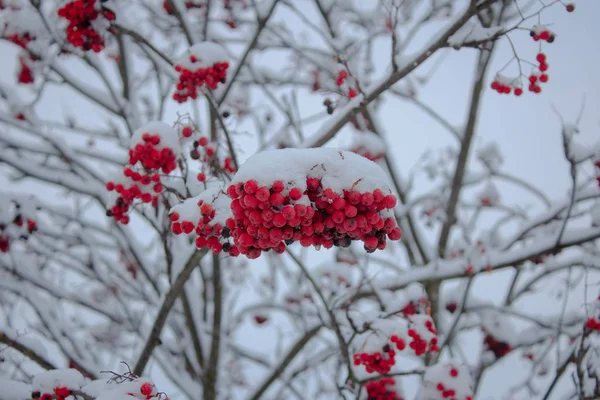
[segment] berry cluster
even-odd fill
[[[548,74],[545,72],[548,70],[549,66],[546,61],[546,55],[543,53],[537,53],[536,60],[539,64],[538,68],[539,72],[532,72],[528,79],[530,83],[528,88],[530,92],[536,93],[540,93],[541,91],[540,83],[544,83],[548,82],[549,78]]]
[[[34,40],[35,40],[35,35],[33,35],[28,32],[22,32],[20,33],[14,33],[6,36],[5,39],[19,46],[23,49],[27,49],[27,45]]]
[[[424,338],[414,329],[408,329],[408,336],[413,340],[409,343],[409,347],[414,350],[417,357],[426,353],[428,349],[432,352],[439,352],[438,341],[437,336],[434,336],[428,341]],[[435,328],[431,319],[427,319],[425,322],[425,326],[428,330],[428,331],[434,335],[437,333]]]
[[[600,321],[599,321],[595,318],[592,317],[587,320],[585,325],[585,329],[591,331],[600,331]]]
[[[18,83],[25,84],[30,84],[34,83],[34,77],[30,63],[30,58],[20,55],[19,58],[19,64],[20,68],[18,73],[17,78]]]
[[[246,0],[223,0],[223,5],[225,10],[227,14],[227,17],[225,21],[228,26],[233,29],[237,27],[237,23],[235,14],[236,14],[234,7],[241,6],[242,10],[247,8]]]
[[[231,226],[231,234],[240,252],[251,258],[257,258],[262,251],[273,250],[278,253],[283,252],[288,245],[298,240],[302,246],[322,246],[329,249],[333,246],[349,247],[353,240],[363,240],[366,251],[371,252],[386,248],[386,236],[393,240],[399,240],[402,234],[393,217],[382,218],[379,212],[396,206],[396,198],[392,194],[386,195],[379,189],[363,193],[349,189],[339,195],[329,188],[323,188],[320,180],[313,177],[307,177],[305,192],[295,186],[286,191],[283,181],[276,181],[270,186],[260,186],[253,180],[237,183],[228,187],[228,193],[232,199],[231,208],[234,217]],[[307,205],[306,196],[309,201]]]
[[[467,370],[451,362],[449,363],[438,363],[427,368],[423,378],[423,383],[418,398],[422,399],[437,400],[473,400],[473,387],[471,377]]]
[[[438,391],[442,398],[447,399],[456,399],[457,392],[456,388],[451,388],[447,381],[444,382],[438,382],[436,385],[436,390]],[[459,372],[457,368],[452,367],[449,372],[450,378],[458,378]],[[472,400],[472,396],[468,395],[463,398],[466,400]]]
[[[340,88],[342,88],[350,76],[349,72],[345,69],[340,69],[337,76],[336,81],[336,85]],[[347,96],[351,99],[357,96],[358,95],[358,91],[354,87],[350,86],[347,92]]]
[[[168,137],[174,135],[166,124],[155,125],[153,123],[141,128],[134,134],[129,152],[129,163],[132,167],[139,163],[142,168],[138,171],[128,166],[123,169],[122,174],[117,180],[108,181],[105,188],[110,192],[115,191],[118,195],[113,206],[107,210],[106,215],[123,224],[129,224],[128,213],[133,203],[138,199],[145,203],[151,203],[153,207],[157,207],[159,194],[164,190],[159,172],[168,174],[177,168],[176,153],[169,141],[174,139],[162,137],[160,131],[164,131]]]
[[[142,174],[128,167],[124,167],[123,174],[126,179],[123,183],[116,183],[113,181],[108,181],[105,188],[110,192],[114,190],[119,195],[114,206],[107,212],[107,216],[111,216],[117,221],[123,224],[128,224],[130,217],[126,214],[130,211],[130,206],[136,199],[140,199],[144,203],[151,203],[155,208],[158,202],[158,195],[163,191],[163,187],[160,181],[160,175],[156,173],[152,174]]]
[[[514,95],[518,97],[523,94],[523,90],[514,79],[509,79],[499,74],[497,74],[495,78],[491,84],[491,88],[500,94],[509,94],[514,90]]]
[[[217,87],[218,83],[225,83],[229,66],[228,61],[219,62],[215,62],[210,65],[206,65],[201,58],[194,54],[189,55],[189,62],[182,63],[175,65],[175,70],[180,74],[179,81],[176,86],[176,91],[173,96],[174,100],[180,103],[184,103],[189,98],[196,99],[198,96],[198,89],[204,85],[214,91]]]
[[[104,25],[109,26],[111,21],[114,21],[116,17],[114,13],[100,5],[97,5],[96,0],[73,0],[58,10],[58,16],[66,19],[70,22],[66,29],[66,38],[69,43],[86,51],[91,50],[97,53],[104,49],[105,45],[105,40],[96,29],[99,25]],[[104,18],[104,23],[98,23],[98,17]]]
[[[238,248],[230,243],[228,239],[230,236],[230,228],[215,221],[217,213],[214,207],[207,201],[200,199],[197,204],[201,216],[195,224],[191,221],[182,219],[177,211],[172,212],[169,217],[172,222],[172,232],[177,235],[182,234],[190,234],[195,232],[197,236],[195,244],[198,249],[208,248],[216,254],[218,254],[222,251],[228,252],[231,256],[235,256],[239,255]],[[231,226],[230,224],[228,219],[228,225]],[[222,194],[223,198],[226,195]]]
[[[512,346],[507,343],[497,339],[489,333],[486,333],[484,340],[484,347],[488,350],[492,352],[497,359],[501,358],[508,354],[512,350]]]
[[[66,387],[56,387],[54,390],[54,396],[50,393],[46,393],[40,394],[42,393],[36,392],[32,393],[32,398],[42,400],[64,400],[71,395],[71,390]]]
[[[551,31],[545,26],[540,25],[536,25],[531,29],[530,34],[531,38],[532,37],[534,41],[545,41],[549,43],[550,43],[554,42],[555,38],[555,34]]]
[[[381,352],[368,353],[364,352],[354,354],[353,361],[355,366],[364,365],[367,373],[371,373],[375,372],[381,374],[387,374],[396,363],[395,358],[396,352],[389,344],[385,344],[383,347]],[[403,340],[401,345],[397,344],[399,350],[403,350],[405,347]]]
[[[367,391],[367,400],[403,400],[404,398],[399,395],[398,391],[394,388],[396,385],[396,380],[392,377],[385,377],[380,379],[372,381],[367,382],[364,387]]]
[[[11,241],[16,238],[27,240],[30,235],[37,231],[38,227],[36,221],[30,218],[24,218],[21,213],[18,212],[20,206],[16,205],[17,213],[10,223],[0,222],[0,252],[4,253],[9,252]]]
[[[137,143],[133,148],[129,150],[129,164],[134,165],[139,161],[144,169],[150,170],[152,169],[161,170],[164,174],[168,174],[176,169],[176,156],[172,149],[161,145],[161,136],[158,134],[153,135],[149,133],[144,133],[142,137],[143,143]]]

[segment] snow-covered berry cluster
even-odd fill
[[[241,11],[247,8],[248,5],[246,0],[223,0],[223,6],[227,14],[227,18],[226,18],[225,22],[229,27],[233,29],[237,27],[238,21],[237,14]]]
[[[419,400],[473,400],[473,393],[472,380],[468,370],[452,363],[439,363],[428,368],[423,377],[423,384],[417,398]]]
[[[110,22],[114,21],[116,17],[114,12],[106,8],[103,1],[98,2],[95,0],[74,0],[67,3],[57,11],[58,16],[68,20],[68,25],[66,29],[66,40],[75,47],[80,48],[86,51],[91,50],[97,53],[103,50],[105,46],[105,40],[100,32],[107,31],[110,26]]]
[[[199,248],[208,247],[217,253],[225,249],[231,255],[243,254],[252,260],[265,251],[284,252],[287,245],[297,242],[306,247],[349,247],[353,241],[362,241],[366,250],[370,252],[386,248],[386,239],[399,240],[402,235],[390,210],[396,206],[396,199],[387,186],[387,178],[379,166],[353,153],[329,149],[283,149],[259,153],[249,159],[236,174],[227,190],[228,197],[218,190],[211,189],[172,208],[173,233],[199,234],[197,242]]]
[[[39,41],[37,40],[39,28],[42,21],[36,17],[32,10],[20,6],[8,9],[2,15],[3,24],[2,29],[2,36],[9,41],[21,48],[18,56],[17,71],[17,82],[21,84],[32,84],[35,80],[36,63],[40,59],[30,51],[33,50],[39,50]],[[32,46],[33,43],[37,43],[38,47]]]
[[[133,203],[138,199],[145,203],[151,203],[155,208],[158,203],[158,197],[163,191],[160,172],[167,175],[178,167],[176,162],[179,146],[177,132],[167,124],[160,122],[154,122],[146,125],[136,131],[131,140],[131,147],[129,151],[129,166],[124,167],[122,174],[117,178],[106,182],[106,189],[110,192],[116,192],[116,198],[114,204],[107,212],[107,216],[113,217],[116,221],[125,224],[129,223],[129,212]]]
[[[346,93],[347,97],[351,99],[357,96],[358,92],[356,86],[356,79],[351,76],[347,68],[342,68],[338,70],[336,80],[336,84],[342,91],[342,92]]]
[[[367,373],[372,373],[387,374],[396,363],[395,358],[396,352],[393,347],[386,343],[382,348],[382,350],[371,353],[365,352],[356,353],[353,357],[353,361],[355,366],[363,365]],[[403,351],[406,347],[406,343],[402,339],[395,335],[393,335],[390,339],[399,351]]]
[[[186,101],[190,98],[195,99],[198,97],[198,89],[205,85],[211,90],[216,90],[218,83],[225,83],[229,66],[228,58],[224,48],[212,42],[204,42],[193,45],[183,57],[176,62],[175,69],[180,75],[173,98],[177,102],[182,103]]]
[[[360,348],[353,356],[353,365],[358,366],[364,366],[367,373],[388,374],[396,363],[396,355],[406,350],[418,357],[430,352],[439,352],[437,333],[432,320],[428,315],[414,315],[412,316],[399,316],[385,320],[378,320],[367,335]]]
[[[33,208],[26,204],[22,206],[19,202],[7,198],[0,201],[0,252],[5,253],[9,251],[12,242],[18,239],[27,240],[31,234],[35,233],[38,229],[38,225],[34,217],[34,213]]]
[[[196,234],[195,244],[198,249],[207,248],[216,254],[220,254],[223,250],[233,256],[239,256],[239,251],[237,246],[232,243],[231,239],[232,219],[228,218],[231,201],[225,192],[221,191],[220,188],[209,188],[196,197],[188,199],[182,203],[173,207],[168,217],[172,223],[171,229],[174,234]]]
[[[500,194],[495,185],[490,182],[481,191],[478,196],[478,201],[481,207],[489,207],[494,206],[498,204],[500,199]]]
[[[592,317],[587,320],[585,325],[585,329],[589,331],[600,331],[600,321],[599,321],[595,318]]]
[[[493,336],[491,333],[487,332],[483,329],[485,335],[483,340],[485,350],[492,352],[496,359],[502,358],[512,351],[512,346],[506,342],[503,341]]]
[[[383,377],[383,378],[367,382],[364,386],[367,392],[367,400],[404,400],[404,398],[401,394],[401,392],[397,386],[396,378],[391,377]]]
[[[71,395],[71,390],[66,387],[59,386],[59,387],[54,388],[54,395],[51,393],[42,393],[38,394],[34,393],[32,394],[32,398],[39,398],[39,400],[64,400]],[[33,397],[35,396],[40,396],[38,397]]]
[[[534,41],[545,41],[549,43],[554,42],[555,38],[555,33],[549,30],[547,26],[541,25],[536,25],[531,28],[530,32],[530,36],[532,37]]]
[[[518,79],[509,78],[498,73],[495,77],[491,84],[491,88],[500,94],[510,94],[514,90],[514,96],[520,96],[523,94],[523,90],[521,87]]]
[[[376,161],[385,157],[386,151],[386,144],[380,136],[368,131],[364,131],[354,135],[353,142],[349,150],[364,157],[372,161]]]

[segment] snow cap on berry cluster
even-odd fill
[[[354,135],[350,149],[353,152],[373,161],[384,157],[386,152],[386,144],[380,136],[372,132],[364,131]]]
[[[191,71],[195,71],[201,68],[207,68],[212,66],[216,63],[221,63],[228,62],[229,58],[225,49],[225,48],[220,45],[213,42],[202,42],[193,45],[178,59],[175,62],[176,65],[180,65],[181,67]],[[191,56],[195,57],[196,62],[192,62],[190,59]]]
[[[464,400],[473,400],[472,379],[467,369],[459,365],[451,363],[439,363],[427,368],[423,377],[422,386],[415,400],[445,400],[449,399]]]
[[[352,189],[359,192],[369,192],[379,189],[387,194],[391,193],[387,177],[379,165],[363,157],[351,152],[329,148],[319,148],[317,149],[285,149],[264,151],[256,154],[248,159],[240,168],[232,180],[232,184],[254,180],[260,185],[268,185],[278,180],[291,183],[302,191],[306,190],[306,178],[308,177],[320,179],[323,187],[332,189],[337,194],[342,194],[344,189],[348,190]],[[284,194],[292,187],[288,187]]]
[[[47,392],[53,392],[56,387],[65,387],[72,390],[81,388],[85,382],[83,375],[78,371],[74,369],[57,369],[43,372],[33,377],[32,386],[32,391]]]
[[[130,140],[130,147],[132,148],[137,144],[144,143],[143,136],[144,134],[148,133],[152,135],[159,135],[161,140],[159,144],[154,147],[157,149],[170,148],[177,154],[181,151],[180,149],[179,138],[177,130],[171,126],[161,121],[153,121],[155,122],[150,122],[142,126],[136,130]]]
[[[226,220],[232,216],[230,207],[231,199],[218,187],[213,187],[205,190],[197,196],[187,199],[180,204],[173,206],[170,211],[170,214],[176,213],[179,214],[179,219],[183,221],[190,221],[197,223],[201,217],[201,213],[199,203],[212,205],[216,215],[211,219],[211,225],[220,224],[224,226],[226,222]]]

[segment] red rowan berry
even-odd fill
[[[182,136],[187,138],[192,136],[193,131],[191,127],[187,126],[185,126],[182,130]]]

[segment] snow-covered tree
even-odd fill
[[[592,399],[600,397],[600,300],[597,283],[600,261],[600,144],[581,139],[581,114],[573,124],[558,118],[552,133],[524,129],[517,135],[555,144],[561,154],[538,152],[530,162],[559,166],[569,179],[546,176],[559,189],[551,194],[506,167],[514,160],[500,145],[488,140],[477,148],[484,98],[499,97],[523,104],[513,116],[516,121],[553,81],[549,79],[561,32],[571,28],[551,20],[556,13],[593,14],[593,2],[577,6],[557,0],[103,0],[0,0],[3,62],[17,70],[0,78],[0,396],[1,400],[254,399],[470,400],[489,393],[513,399]],[[408,105],[449,135],[445,144],[425,140],[427,149],[410,170],[404,170],[399,145],[411,156],[426,149],[414,145],[416,137],[428,134],[403,111]],[[434,89],[450,53],[475,64],[461,92]],[[448,118],[443,106],[429,104],[422,94],[432,90],[453,108],[466,96],[466,116]]]

